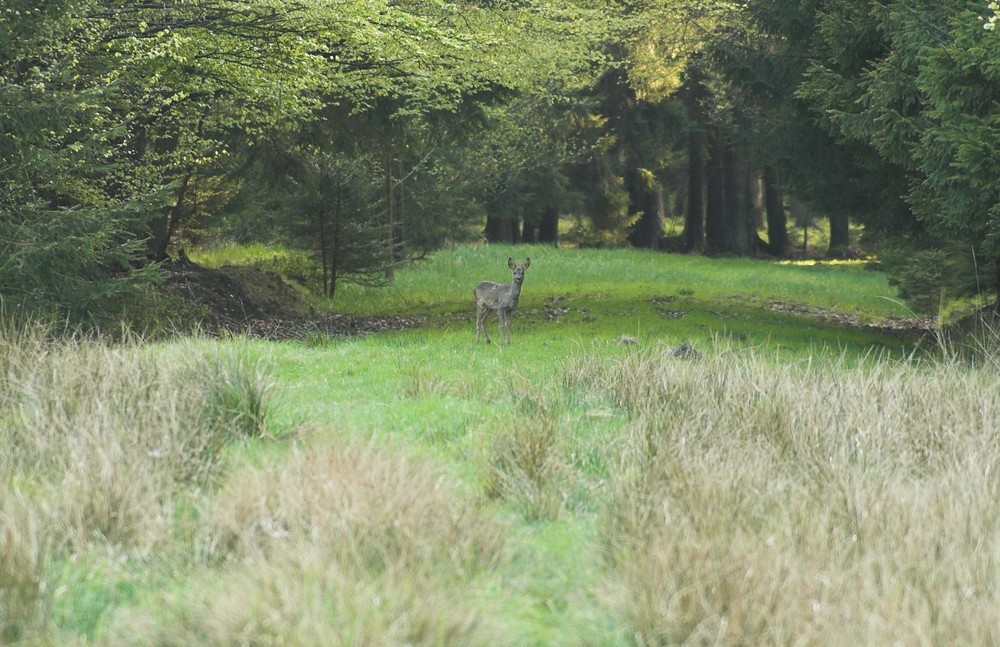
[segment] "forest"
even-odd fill
[[[934,312],[946,300],[993,297],[999,275],[1000,51],[996,5],[977,1],[759,0],[466,0],[190,0],[163,2],[80,0],[8,0],[0,11],[0,287],[6,311],[88,326],[143,299],[163,262],[205,241],[278,241],[308,252],[328,298],[344,283],[389,283],[395,270],[448,244],[467,241],[637,248],[720,256],[868,258],[890,278],[915,312]],[[808,226],[824,230],[823,249],[809,249]]]

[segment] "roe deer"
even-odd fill
[[[512,272],[512,282],[508,284],[501,284],[490,281],[483,281],[474,288],[477,310],[477,344],[480,340],[480,331],[485,335],[486,343],[491,343],[486,321],[489,314],[495,310],[499,320],[500,343],[503,344],[505,330],[507,343],[511,345],[510,315],[517,305],[525,273],[530,264],[530,259],[526,258],[525,262],[519,266],[514,263],[513,258],[508,258],[508,265]]]

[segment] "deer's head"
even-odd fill
[[[513,274],[513,282],[519,286],[523,283],[526,269],[530,266],[530,258],[526,258],[524,263],[520,265],[515,264],[512,258],[508,258],[508,265]]]

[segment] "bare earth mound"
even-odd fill
[[[162,269],[164,279],[161,288],[165,293],[180,299],[202,314],[199,323],[206,332],[217,334],[230,333],[274,340],[301,339],[310,334],[323,334],[335,336],[351,336],[418,327],[424,324],[424,318],[413,316],[393,316],[371,317],[312,312],[300,294],[277,273],[250,267],[227,266],[219,269],[210,269],[185,260],[166,263]]]

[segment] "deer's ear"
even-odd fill
[[[530,263],[530,258],[526,258],[525,262],[524,262],[523,266],[526,270],[529,267]]]
[[[510,269],[514,269],[515,265],[512,258],[510,256],[508,260],[508,265]]]

